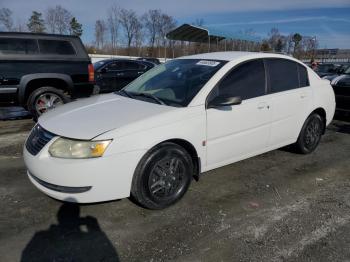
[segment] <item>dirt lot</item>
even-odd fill
[[[151,211],[140,208],[127,199],[94,205],[71,205],[56,201],[39,192],[27,179],[21,152],[23,143],[32,125],[31,120],[0,121],[0,261],[180,261],[350,261],[350,122],[336,121],[330,126],[317,151],[309,156],[298,155],[285,150],[278,150],[203,174],[199,182],[194,182],[183,200],[176,205],[163,211]]]

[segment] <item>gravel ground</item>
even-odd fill
[[[189,261],[350,261],[350,122],[337,120],[329,127],[317,151],[307,156],[295,154],[285,149],[277,150],[221,168],[205,173],[198,182],[193,181],[190,190],[180,202],[174,206],[162,211],[151,211],[140,208],[127,199],[92,205],[79,205],[65,204],[50,198],[39,192],[27,179],[21,152],[24,140],[33,124],[30,120],[0,121],[0,261]]]

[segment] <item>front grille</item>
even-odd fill
[[[43,129],[40,125],[36,125],[33,129],[26,142],[26,149],[34,156],[38,154],[41,150],[52,138],[56,136],[56,135]]]

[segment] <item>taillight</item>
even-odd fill
[[[89,82],[93,82],[95,81],[94,72],[94,68],[92,64],[89,64],[88,67],[88,78]]]

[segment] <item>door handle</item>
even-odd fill
[[[304,98],[308,96],[306,94],[302,94],[301,93],[300,98]]]
[[[140,71],[136,73],[140,75],[144,73],[145,72]]]
[[[125,74],[123,73],[118,73],[115,75],[119,76],[123,76]]]
[[[257,108],[260,110],[264,109],[265,107],[269,108],[269,106],[264,102],[257,105],[259,106]]]

